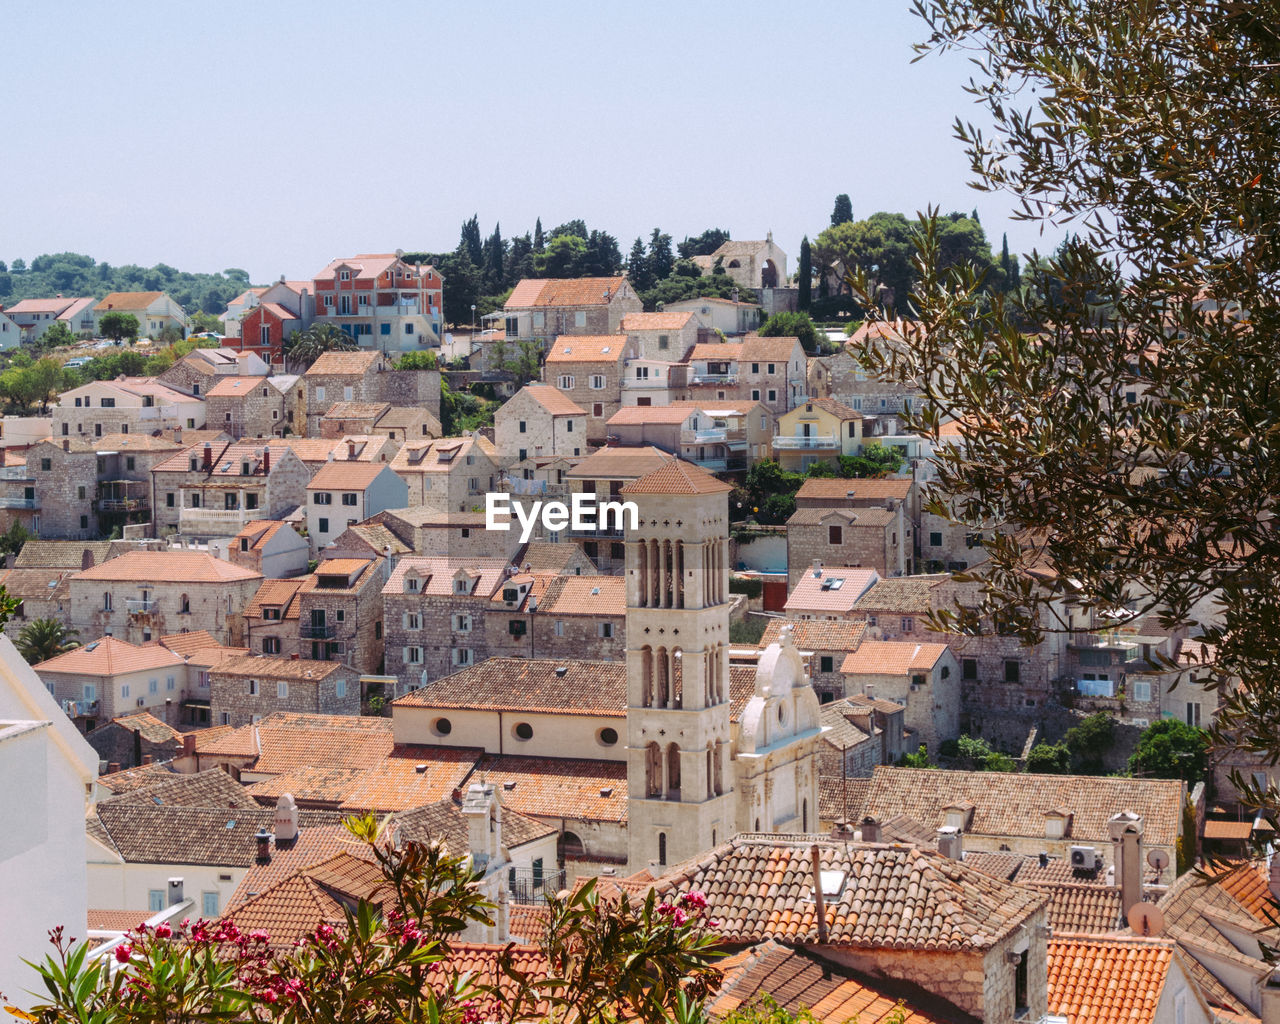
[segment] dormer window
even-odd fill
[[[339,271],[339,279],[342,281],[350,281],[350,271],[345,269]]]
[[[419,590],[419,579],[415,576],[409,576],[405,578],[405,588],[407,593],[417,593]]]

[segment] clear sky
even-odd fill
[[[485,235],[500,221],[504,237],[577,217],[616,236],[623,253],[657,225],[677,239],[718,226],[742,240],[771,230],[794,266],[801,237],[826,227],[836,193],[849,192],[856,218],[881,210],[977,209],[996,249],[1006,229],[1014,252],[1051,247],[1031,226],[1008,221],[1009,199],[970,190],[967,161],[951,130],[953,118],[973,113],[962,56],[911,62],[910,44],[923,33],[906,0],[757,0],[617,3],[404,0],[393,4],[314,2],[82,2],[10,0],[2,17],[6,57],[0,63],[5,133],[0,260],[71,250],[115,264],[164,262],[188,272],[245,267],[254,281],[311,276],[334,257],[369,251],[453,249],[462,220],[477,212]]]

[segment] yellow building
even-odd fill
[[[813,463],[821,461],[837,464],[839,455],[857,455],[862,447],[862,415],[847,405],[830,398],[811,398],[778,417],[778,432],[772,439],[774,457],[786,471],[803,472]]]

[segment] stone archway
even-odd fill
[[[761,271],[761,288],[774,288],[778,287],[779,281],[779,272],[777,267],[772,259],[765,258]]]

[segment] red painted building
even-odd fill
[[[439,345],[443,331],[443,281],[433,266],[407,264],[399,251],[394,254],[365,254],[333,261],[314,278],[316,321],[335,325],[365,349],[393,352],[411,351]]]
[[[226,338],[226,344],[240,351],[252,352],[269,363],[279,363],[283,361],[283,340],[301,326],[299,317],[281,305],[270,302],[264,302],[253,308],[241,321],[240,338]]]

